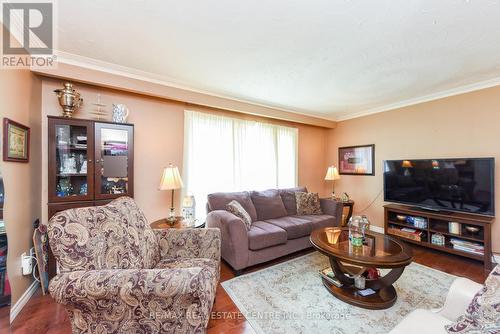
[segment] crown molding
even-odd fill
[[[336,121],[330,117],[313,112],[309,113],[302,110],[289,108],[281,105],[269,104],[249,99],[243,99],[232,96],[229,94],[221,94],[193,87],[168,76],[159,75],[149,72],[96,59],[57,50],[53,51],[56,54],[58,63],[70,65],[125,77],[174,88],[217,98],[230,100],[259,107],[271,109],[281,112],[294,114],[326,121],[325,127],[333,127],[330,125]]]
[[[500,85],[500,76],[495,78],[462,86],[447,90],[415,98],[409,99],[379,107],[335,118],[335,121],[339,122],[375,114],[410,106],[441,99],[444,98],[462,94],[489,88]]]
[[[237,98],[229,95],[220,94],[192,87],[173,78],[152,73],[91,58],[60,51],[55,51],[59,63],[70,65],[142,81],[170,87],[189,92],[254,106],[258,108],[262,108],[274,110],[280,113],[295,114],[301,116],[325,121],[325,127],[333,128],[332,123],[339,122],[384,112],[458,95],[492,87],[500,85],[500,77],[495,78],[471,84],[465,85],[435,93],[409,99],[362,111],[350,113],[343,116],[335,117],[330,117],[316,113],[308,113],[301,110],[293,109],[281,106],[272,105],[253,100]],[[319,125],[315,121],[312,125]],[[236,111],[245,112],[240,110],[231,110]],[[216,106],[210,105],[210,107],[218,107]]]

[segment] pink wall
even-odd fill
[[[21,253],[28,253],[32,246],[33,222],[40,217],[41,204],[40,171],[41,166],[40,159],[40,141],[36,139],[40,134],[40,118],[41,84],[40,79],[26,70],[2,70],[0,77],[0,119],[6,117],[31,128],[30,155],[29,163],[6,162],[0,159],[0,171],[3,177],[5,189],[4,219],[8,238],[8,273],[12,291],[12,304],[13,306],[33,281],[31,275],[23,276],[21,270]]]
[[[212,113],[226,114],[236,117],[292,126],[299,128],[299,183],[308,187],[313,191],[323,192],[324,184],[323,178],[326,169],[324,152],[326,148],[327,129],[318,127],[226,111],[203,107],[189,106],[184,103],[84,84],[75,83],[75,88],[81,93],[85,103],[74,117],[81,118],[91,118],[92,103],[96,101],[98,93],[101,94],[102,102],[108,105],[106,110],[110,113],[112,103],[124,103],[131,110],[128,122],[135,124],[135,177],[134,190],[136,199],[150,221],[165,217],[168,211],[170,196],[170,192],[157,190],[162,169],[171,162],[179,166],[182,172],[184,112],[186,108]],[[47,115],[60,115],[61,110],[53,90],[62,87],[62,80],[47,78],[42,78],[42,142],[44,143],[42,153],[42,203],[47,203]],[[47,220],[47,205],[42,205],[43,218]],[[176,196],[176,206],[179,207],[179,196]]]
[[[500,160],[500,86],[495,87],[377,114],[340,122],[335,129],[328,131],[327,160],[330,164],[338,164],[338,147],[365,144],[375,144],[376,176],[352,176],[342,175],[340,180],[336,182],[336,191],[346,192],[356,201],[354,212],[366,214],[374,225],[383,227],[383,196],[382,161],[387,159],[465,157],[495,157],[497,165],[495,179],[496,200],[495,207],[500,211],[500,168],[497,164]],[[500,223],[494,223],[492,227],[493,251],[500,254]]]

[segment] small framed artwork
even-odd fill
[[[3,161],[22,162],[26,163],[29,162],[29,151],[30,131],[29,127],[23,125],[4,117],[3,124]]]
[[[375,175],[375,168],[374,164],[375,160],[375,144],[366,145],[343,147],[339,147],[339,174],[348,175]]]

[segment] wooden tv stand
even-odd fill
[[[491,224],[494,218],[490,217],[456,212],[446,213],[434,212],[402,205],[393,204],[389,204],[384,206],[385,215],[384,224],[385,233],[392,236],[411,243],[441,251],[469,258],[483,262],[485,270],[490,271],[492,267]],[[478,254],[456,249],[450,241],[452,238],[484,246],[484,254]],[[419,228],[397,218],[397,215],[417,217],[421,217],[427,220],[427,227]],[[410,239],[411,236],[405,237],[398,229],[407,227],[422,232],[420,240],[418,238]],[[433,234],[439,234],[445,237],[445,245],[438,245],[431,243],[431,238]],[[449,233],[448,222],[456,222],[460,224],[460,234]],[[470,233],[464,228],[467,226],[473,226],[479,228],[478,233]]]

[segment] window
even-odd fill
[[[297,183],[297,163],[298,129],[290,127],[281,126],[191,111],[185,111],[184,164],[183,176],[185,183],[184,192],[189,192],[193,194],[197,202],[196,209],[196,217],[201,218],[206,217],[206,198],[209,193],[274,188],[294,187]]]

